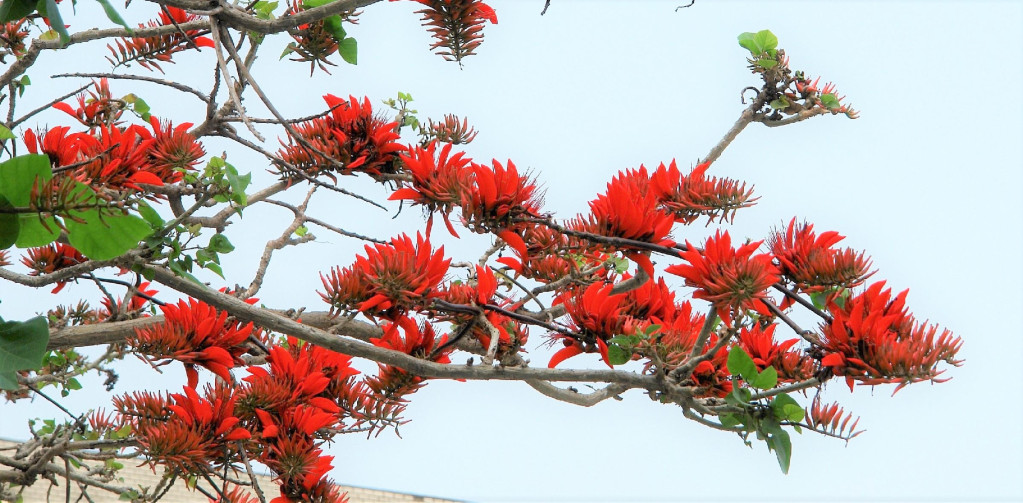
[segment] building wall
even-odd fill
[[[404,503],[408,502],[437,503],[465,503],[460,501],[346,485],[340,485],[341,489],[347,492],[350,503]],[[46,479],[39,479],[32,486],[22,489],[21,494],[23,503],[61,503],[66,501],[64,479],[58,478],[55,485]],[[124,468],[117,473],[122,480],[111,481],[112,485],[124,487],[155,487],[162,477],[146,465],[137,466],[129,460],[123,460]],[[201,493],[188,489],[183,480],[178,480],[167,494],[159,502],[164,503],[207,503],[208,499]],[[72,482],[71,502],[124,503],[116,494],[96,488],[88,489],[88,499],[82,498],[77,483]],[[257,479],[268,501],[278,495],[277,485],[268,475],[257,475]],[[3,450],[18,444],[16,442],[0,439],[0,453],[8,455],[13,451]],[[18,488],[4,487],[9,492],[17,492]]]

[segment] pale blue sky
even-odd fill
[[[432,383],[413,397],[401,440],[388,432],[375,439],[343,438],[332,447],[338,482],[478,501],[894,500],[903,501],[1017,500],[1023,498],[1021,430],[1021,219],[1023,6],[1015,2],[748,2],[697,0],[695,6],[675,12],[676,2],[577,2],[554,0],[546,16],[538,16],[544,1],[492,1],[501,24],[486,27],[486,41],[461,69],[426,51],[429,40],[410,1],[371,5],[350,32],[360,43],[359,66],[340,66],[310,82],[307,65],[274,62],[286,40],[271,38],[255,73],[281,108],[293,116],[322,110],[321,94],[369,96],[376,105],[400,91],[412,93],[422,116],[466,115],[481,134],[466,150],[477,159],[508,159],[533,171],[547,189],[546,209],[566,218],[578,213],[618,170],[676,160],[685,167],[706,153],[740,114],[739,90],[759,82],[748,72],[735,36],[744,31],[773,30],[795,67],[832,82],[862,114],[859,120],[825,116],[780,129],[750,125],[709,172],[749,182],[761,198],[757,206],[739,213],[729,232],[757,239],[794,216],[848,236],[845,245],[868,250],[882,278],[898,291],[910,287],[908,306],[918,317],[940,323],[964,339],[965,366],[948,371],[949,383],[911,385],[892,398],[890,387],[849,391],[841,382],[830,383],[825,394],[860,415],[867,432],[846,445],[817,435],[794,435],[792,468],[786,477],[761,443],[748,450],[738,438],[690,423],[675,408],[656,405],[637,392],[589,409],[553,402],[520,383]],[[322,242],[279,254],[260,296],[267,305],[321,308],[317,272],[349,263],[359,246],[315,229]],[[398,219],[347,200],[323,198],[315,211],[343,227],[384,238],[419,226],[419,210],[406,210]],[[106,48],[95,46],[64,54],[46,54],[31,75],[36,86],[55,86],[49,96],[74,85],[45,79],[86,56],[99,60]],[[114,93],[133,91],[151,101],[154,114],[185,121],[199,109],[180,98],[156,99],[156,89],[116,83]],[[288,217],[279,211],[254,209],[227,234],[237,245]],[[5,405],[0,424],[3,436],[22,437],[23,417],[57,414],[41,402],[29,407]],[[48,308],[47,294],[13,296],[5,285],[0,315],[9,318]],[[206,84],[207,59],[187,56],[168,68],[169,78]],[[239,252],[226,270],[230,282],[247,283],[261,247]],[[266,163],[233,149],[228,159],[266,181]],[[445,240],[454,259],[472,259],[485,242]],[[366,183],[344,179],[345,186],[382,200],[387,191]],[[699,226],[675,231],[675,238],[699,241],[709,230]],[[143,369],[124,373],[126,384],[153,383]],[[99,399],[83,394],[68,402],[80,411],[95,406]],[[548,360],[544,349],[530,353],[537,363]],[[275,149],[278,132],[269,132],[268,148]],[[131,22],[149,16],[133,7]]]

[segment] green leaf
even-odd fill
[[[744,406],[748,405],[752,398],[752,392],[747,388],[735,387],[732,393],[726,396],[726,401],[735,405]]]
[[[16,137],[11,130],[4,125],[0,124],[0,140],[9,140],[16,139]]]
[[[41,183],[49,180],[53,177],[49,159],[46,155],[34,154],[27,154],[10,159],[0,164],[0,195],[4,195],[10,203],[16,207],[29,207],[31,191],[38,177]]]
[[[770,106],[774,109],[785,109],[790,105],[787,99],[783,96],[771,101]]]
[[[43,317],[36,317],[24,322],[6,322],[0,321],[0,389],[17,389],[17,378],[15,372],[21,370],[32,370],[40,368],[49,338],[49,330],[46,321]]]
[[[235,249],[235,248],[226,236],[218,233],[211,237],[209,243],[208,248],[220,253],[229,253]]]
[[[776,396],[772,402],[771,406],[775,416],[780,420],[784,420],[796,422],[800,421],[804,418],[805,411],[793,398],[786,394],[781,394]]]
[[[762,371],[757,374],[750,384],[759,389],[769,389],[774,387],[777,383],[777,378],[778,378],[776,369],[772,366],[768,366]]]
[[[841,106],[839,100],[836,95],[831,93],[827,93],[820,96],[820,100],[822,105],[826,108],[830,110],[838,108]]]
[[[71,39],[60,13],[55,0],[39,0],[36,6],[37,10],[46,17],[52,30],[59,34],[61,42],[66,45]]]
[[[29,248],[33,247],[44,246],[56,240],[60,234],[60,229],[55,219],[49,216],[40,219],[38,214],[19,214],[20,230],[16,244],[20,248]]]
[[[0,250],[7,249],[16,243],[20,230],[20,219],[18,214],[12,213],[3,213],[4,210],[13,210],[14,206],[8,201],[6,197],[0,194]]]
[[[332,15],[323,20],[323,28],[334,37],[337,42],[340,42],[346,38],[347,34],[342,25],[342,18],[338,15]]]
[[[736,345],[730,350],[727,361],[727,369],[733,375],[739,375],[746,381],[752,384],[759,375],[755,364],[751,358],[740,346]]]
[[[729,428],[735,427],[743,422],[737,414],[724,414],[719,416],[719,420],[722,426]]]
[[[227,163],[220,158],[215,157],[210,160],[209,166],[214,167],[214,159],[218,160],[217,164],[225,168],[228,182],[231,188],[232,195],[232,199],[241,206],[247,205],[247,198],[245,191],[251,181],[251,173],[241,176],[233,165]]]
[[[78,390],[82,389],[82,386],[77,379],[73,378],[71,378],[66,382],[65,386],[67,389],[74,390]]]
[[[756,60],[757,65],[763,68],[768,69],[772,68],[778,64],[776,60],[764,58]]]
[[[295,234],[300,237],[301,237],[305,236],[308,232],[308,228],[306,226],[302,225],[295,230]]]
[[[630,361],[632,354],[631,352],[616,344],[610,344],[608,347],[608,354],[609,362],[613,365],[621,365]]]
[[[110,4],[108,0],[97,0],[102,6],[109,20],[124,27],[128,33],[133,33],[133,28],[127,24],[114,7]]]
[[[3,0],[0,6],[0,23],[5,23],[18,20],[24,18],[36,11],[36,2],[31,0]]]
[[[783,473],[787,474],[789,470],[791,458],[791,440],[789,434],[783,430],[779,429],[770,436],[772,446],[778,460],[779,465]]]
[[[129,214],[115,213],[99,208],[69,212],[73,218],[64,219],[70,244],[92,260],[106,260],[114,258],[137,246],[140,241],[152,234],[153,230],[147,222],[138,216]],[[92,191],[84,184],[78,184],[78,190]]]
[[[739,45],[751,52],[754,56],[761,54],[763,51],[757,44],[755,40],[755,34],[750,32],[744,32],[738,36],[738,41]]]
[[[207,263],[204,268],[213,272],[219,276],[223,279],[225,279],[222,270],[221,266],[215,263]]]
[[[141,216],[154,230],[161,229],[165,224],[165,222],[155,209],[154,209],[147,203],[143,201],[138,204],[138,211]]]
[[[343,60],[353,65],[357,65],[357,51],[358,53],[357,41],[353,38],[349,37],[340,40],[338,50]]]
[[[776,36],[770,31],[765,29],[760,31],[753,36],[754,43],[760,48],[760,52],[770,51],[777,48],[778,40]]]

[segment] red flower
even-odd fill
[[[692,296],[711,302],[715,307],[718,315],[727,326],[731,326],[733,313],[743,310],[754,310],[767,317],[771,314],[764,302],[768,299],[766,289],[779,280],[777,267],[773,265],[770,254],[752,255],[762,242],[748,243],[736,249],[732,248],[729,234],[718,231],[715,236],[708,239],[702,251],[687,242],[687,250],[680,255],[689,263],[668,266],[665,271],[680,276],[686,280],[686,285],[697,289]]]
[[[691,223],[702,215],[709,216],[708,225],[716,219],[723,221],[734,218],[735,213],[738,209],[752,206],[758,198],[752,198],[752,189],[747,190],[745,184],[729,179],[708,178],[704,175],[711,163],[703,163],[694,168],[690,174],[682,176],[674,160],[667,166],[660,164],[650,179],[651,189],[657,197],[660,207],[666,210],[674,216],[675,221],[686,224]]]
[[[547,366],[552,369],[563,360],[585,352],[599,352],[603,361],[611,368],[607,352],[607,342],[610,338],[631,331],[633,320],[623,314],[626,295],[612,293],[613,285],[609,284],[593,283],[583,291],[576,290],[563,293],[556,299],[555,304],[563,304],[572,321],[572,330],[580,333],[579,339],[558,335],[566,346],[554,355]]]
[[[459,122],[457,116],[452,114],[445,114],[443,122],[439,121],[435,124],[431,118],[425,132],[428,137],[434,138],[438,141],[449,144],[467,144],[472,142],[478,134],[473,127],[469,126],[466,118]]]
[[[107,78],[103,78],[98,81],[94,81],[95,92],[89,90],[87,99],[84,92],[77,96],[78,107],[74,108],[63,102],[54,104],[53,107],[74,117],[81,123],[91,129],[104,125],[109,126],[115,125],[123,112],[123,102],[119,100],[114,100],[110,91]]]
[[[288,347],[273,346],[267,356],[268,368],[248,367],[250,375],[243,379],[249,385],[242,391],[239,406],[248,418],[262,411],[271,413],[277,417],[285,417],[286,411],[299,405],[314,406],[325,412],[334,414],[340,412],[337,403],[338,394],[350,378],[359,373],[350,366],[351,357],[311,344],[302,343],[290,337]]]
[[[108,49],[112,52],[113,59],[108,58],[114,65],[137,61],[142,68],[162,70],[157,62],[172,62],[172,54],[193,47],[197,49],[201,47],[214,47],[213,41],[207,37],[199,36],[199,30],[189,30],[184,32],[177,30],[161,36],[124,38],[115,42],[117,49],[108,44]],[[161,9],[158,20],[148,22],[148,27],[153,28],[163,26],[180,25],[200,18],[179,8],[167,6],[165,10]],[[147,26],[140,24],[142,28]]]
[[[482,43],[483,37],[482,31],[485,20],[497,25],[496,13],[490,6],[477,0],[415,0],[428,7],[415,12],[422,15],[423,26],[430,26],[429,30],[437,41],[430,48],[449,61],[457,61],[461,63],[462,58],[475,54],[475,49]]]
[[[423,205],[430,215],[427,225],[426,235],[430,236],[433,220],[433,212],[440,212],[449,231],[453,236],[458,237],[449,219],[450,212],[461,202],[463,187],[471,185],[471,180],[465,180],[473,175],[469,167],[471,161],[461,152],[450,155],[452,147],[450,143],[443,146],[438,156],[436,152],[437,142],[433,140],[427,147],[417,146],[400,155],[402,162],[412,176],[411,186],[400,188],[390,196],[388,200],[409,200],[414,204]]]
[[[159,291],[149,288],[150,282],[142,282],[134,289],[130,291],[134,294],[126,302],[120,299],[116,300],[116,304],[112,302],[110,297],[104,296],[102,303],[106,312],[101,312],[100,316],[105,319],[110,317],[117,313],[123,314],[136,312],[142,309],[149,300],[152,297]]]
[[[852,418],[852,414],[847,414],[837,403],[833,403],[829,406],[822,406],[818,395],[813,401],[810,409],[806,410],[806,422],[811,428],[844,438],[847,440],[851,439],[863,432],[865,430],[856,430],[859,419],[858,417],[850,426],[849,422]]]
[[[387,173],[396,173],[397,155],[405,148],[395,141],[400,137],[395,131],[396,122],[388,123],[374,115],[368,97],[361,102],[353,96],[347,101],[329,94],[323,98],[331,109],[329,116],[318,118],[293,126],[303,141],[329,157],[309,149],[293,137],[278,155],[286,162],[310,175],[315,175],[322,172],[334,180],[333,171],[347,176],[356,171],[364,172],[375,177]]]
[[[329,278],[321,276],[326,292],[319,295],[336,310],[355,308],[370,316],[379,316],[394,320],[404,315],[408,311],[422,308],[430,299],[439,295],[437,288],[447,272],[451,259],[444,259],[443,246],[435,252],[427,239],[418,234],[415,244],[406,234],[394,238],[389,244],[366,245],[366,256],[358,256],[352,267],[343,269],[333,268]]]
[[[48,156],[54,168],[71,165],[83,160],[82,149],[91,147],[97,142],[95,138],[85,133],[69,133],[70,127],[56,127],[48,130],[40,138],[30,129],[26,129],[23,139],[29,152],[35,154],[44,154]]]
[[[870,270],[870,261],[862,252],[858,254],[849,248],[841,250],[832,247],[845,237],[833,231],[823,233],[818,236],[813,232],[813,225],[806,223],[797,225],[793,217],[784,233],[777,231],[767,240],[772,252],[779,261],[781,274],[794,283],[799,288],[807,292],[817,292],[826,291],[834,287],[851,288],[858,286],[875,272]],[[784,308],[794,302],[786,296]]]
[[[137,184],[162,185],[165,181],[150,171],[149,155],[154,139],[148,131],[140,126],[133,125],[123,130],[113,126],[99,126],[100,137],[98,142],[89,144],[82,149],[82,156],[88,159],[96,159],[75,171],[74,177],[83,183],[90,185],[101,185],[114,190],[141,189]]]
[[[798,338],[789,339],[779,343],[774,341],[774,333],[777,325],[769,325],[766,329],[761,327],[760,324],[755,324],[752,328],[742,327],[738,337],[738,345],[749,354],[760,371],[769,366],[774,367],[778,373],[779,379],[790,381],[812,377],[814,373],[814,364],[812,359],[797,351],[789,351],[793,346],[799,342]]]
[[[592,212],[587,219],[580,218],[571,225],[577,230],[610,237],[616,237],[668,246],[676,244],[669,237],[674,221],[670,215],[658,207],[659,202],[655,193],[649,189],[650,183],[645,167],[641,166],[638,170],[619,172],[607,186],[607,191],[589,203]],[[653,276],[653,267],[647,252],[637,250],[630,252],[626,251],[625,255],[639,264],[649,275]],[[620,250],[629,250],[629,247],[616,247]],[[604,249],[599,245],[593,245],[598,249]]]
[[[298,57],[288,58],[293,61],[310,62],[310,77],[317,67],[329,74],[331,74],[324,65],[337,66],[327,59],[339,50],[339,42],[333,33],[326,28],[326,21],[318,21],[318,22],[300,25],[297,30],[288,30],[295,42],[289,43],[286,54],[291,53]],[[287,15],[293,15],[305,10],[305,3],[301,1],[288,1],[289,6]],[[348,11],[340,15],[342,21],[355,23],[353,11]]]
[[[657,320],[660,328],[657,332],[656,340],[645,340],[643,345],[652,346],[651,350],[656,351],[666,368],[676,368],[688,360],[705,320],[705,315],[693,312],[690,302],[684,301],[676,306],[669,318]],[[652,370],[652,363],[646,363],[646,370]]]
[[[203,147],[187,130],[192,127],[192,123],[182,123],[175,127],[170,121],[161,122],[154,116],[150,116],[150,124],[153,130],[153,142],[149,151],[148,167],[147,171],[167,183],[177,183],[183,176],[182,170],[193,170],[195,166],[205,154]]]
[[[191,387],[184,387],[184,394],[172,394],[168,397],[172,402],[165,400],[159,395],[144,395],[126,396],[115,402],[122,416],[132,424],[137,440],[146,453],[151,465],[166,465],[181,473],[193,474],[206,473],[217,469],[217,465],[222,465],[230,462],[231,454],[237,450],[236,441],[251,438],[250,432],[239,426],[240,419],[234,415],[235,398],[231,396],[231,389],[226,386],[205,389],[205,397],[201,397]]]
[[[526,247],[520,233],[529,226],[516,221],[520,218],[537,216],[540,209],[542,194],[537,188],[534,181],[527,175],[520,176],[514,164],[509,160],[505,169],[495,158],[491,166],[472,164],[472,178],[463,177],[461,192],[461,211],[464,222],[470,230],[480,233],[493,232],[522,255],[526,255]]]
[[[906,290],[892,298],[890,289],[884,289],[884,282],[876,282],[869,286],[865,291],[846,300],[841,307],[832,299],[827,307],[833,318],[831,322],[822,326],[823,349],[828,353],[821,359],[821,365],[832,369],[835,375],[844,375],[851,390],[855,380],[865,385],[888,383],[899,383],[896,392],[907,384],[923,381],[944,382],[938,376],[945,371],[936,369],[939,363],[944,362],[957,367],[963,362],[955,357],[963,342],[959,337],[954,338],[947,329],[938,334],[938,326],[916,322],[905,306]]]
[[[243,343],[251,336],[258,336],[260,331],[250,323],[242,325],[237,321],[229,320],[226,312],[218,313],[216,309],[201,301],[191,299],[179,301],[177,305],[169,304],[160,307],[165,317],[164,323],[137,329],[135,335],[128,339],[128,343],[151,361],[161,365],[177,360],[185,364],[189,387],[194,389],[199,381],[195,366],[202,366],[226,381],[231,382],[230,368],[242,363],[240,356],[249,350]],[[248,304],[256,303],[257,299],[247,299]]]
[[[369,340],[375,346],[405,353],[418,358],[427,359],[439,363],[450,363],[449,354],[453,348],[449,347],[441,351],[434,351],[447,341],[446,337],[438,339],[431,324],[427,322],[418,324],[410,318],[402,317],[394,323],[386,324],[383,328],[383,336]],[[416,391],[424,385],[425,378],[418,376],[398,367],[380,364],[378,376],[367,379],[367,383],[377,394],[390,399],[400,398]]]
[[[21,263],[33,270],[28,275],[35,276],[49,274],[74,265],[86,262],[88,259],[72,246],[56,242],[42,247],[30,248],[22,258]],[[68,281],[59,281],[50,293],[57,293],[65,287]]]

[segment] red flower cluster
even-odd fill
[[[444,259],[443,246],[434,252],[428,239],[418,234],[415,244],[408,235],[395,236],[389,244],[366,245],[366,256],[357,256],[354,264],[347,268],[333,268],[328,278],[320,274],[326,292],[320,294],[324,301],[331,305],[334,312],[354,308],[370,316],[377,316],[393,320],[403,316],[409,311],[423,308],[430,299],[439,295],[437,288],[447,272],[451,259]]]
[[[28,275],[35,276],[49,274],[74,265],[86,262],[88,259],[72,246],[60,242],[56,242],[45,246],[30,248],[21,259],[22,264],[32,269]],[[50,293],[57,293],[66,286],[67,281],[59,281]]]
[[[660,327],[654,340],[641,341],[645,352],[651,353],[656,352],[658,359],[664,363],[666,369],[674,369],[681,365],[688,360],[705,320],[705,315],[693,312],[690,301],[683,301],[682,303],[675,305],[669,317],[654,320]],[[648,371],[653,368],[653,364],[649,362],[645,365]]]
[[[179,301],[177,305],[171,304],[160,306],[165,318],[163,323],[137,329],[135,334],[126,341],[138,352],[147,356],[148,360],[162,366],[173,360],[184,362],[189,386],[194,389],[198,383],[197,366],[204,367],[226,381],[231,382],[230,368],[242,363],[240,356],[249,350],[244,343],[250,336],[259,337],[261,330],[253,327],[251,323],[243,325],[234,320],[229,320],[226,312],[218,313],[216,309],[201,301],[191,299]],[[248,304],[256,303],[258,299],[247,299]]]
[[[793,381],[807,379],[814,376],[815,367],[813,359],[796,350],[789,350],[799,342],[798,338],[789,339],[779,343],[774,340],[774,332],[777,326],[773,324],[764,329],[757,323],[751,328],[743,327],[738,336],[738,343],[753,360],[759,371],[769,366],[774,367],[778,374],[779,379],[785,381]]]
[[[428,7],[415,12],[422,15],[423,26],[430,26],[429,30],[437,41],[430,48],[449,61],[456,61],[460,63],[462,58],[475,54],[476,48],[482,43],[483,37],[482,29],[486,21],[497,24],[496,12],[489,6],[478,0],[414,0]]]
[[[344,498],[337,486],[324,479],[331,467],[332,456],[325,456],[320,448],[329,431],[339,427],[344,414],[339,404],[341,397],[352,384],[352,378],[359,373],[350,366],[351,358],[315,345],[302,343],[289,337],[287,347],[273,346],[267,356],[268,368],[250,367],[238,400],[240,414],[254,430],[259,431],[258,439],[263,445],[258,459],[276,474],[280,485],[281,497],[272,500],[279,503],[295,501],[341,502]]]
[[[958,367],[962,360],[957,360],[956,355],[963,342],[946,329],[939,334],[937,326],[916,322],[905,306],[906,290],[892,298],[891,289],[884,289],[885,282],[872,283],[865,291],[848,299],[840,307],[832,298],[827,307],[833,318],[831,322],[822,326],[823,349],[827,353],[821,360],[821,365],[830,368],[837,375],[844,376],[851,390],[855,380],[866,386],[887,383],[899,383],[896,392],[907,384],[923,381],[944,382],[936,377],[945,371],[936,370],[941,361]]]
[[[28,18],[23,18],[18,20],[6,23],[0,29],[0,46],[7,50],[17,58],[20,58],[25,52],[26,48],[25,41],[30,35],[28,30],[24,29],[24,25]],[[5,64],[4,56],[0,55],[0,63]]]
[[[580,217],[571,223],[571,227],[576,230],[604,236],[615,237],[652,243],[664,246],[672,246],[676,243],[668,237],[674,222],[673,218],[659,207],[659,200],[656,193],[650,190],[649,178],[645,166],[638,169],[618,173],[607,186],[607,191],[589,203],[591,213],[586,217]],[[649,275],[653,276],[653,266],[646,251],[626,251],[625,255],[639,264]],[[593,248],[602,250],[608,247],[594,244]],[[631,250],[626,246],[618,246],[619,250]]]
[[[149,300],[147,297],[152,297],[159,291],[149,288],[150,282],[141,282],[137,287],[130,291],[132,295],[124,300],[120,299],[114,301],[108,296],[104,296],[102,303],[105,309],[98,314],[101,319],[107,319],[116,314],[124,314],[137,312],[143,308]]]
[[[796,224],[793,217],[785,232],[776,231],[769,237],[767,242],[780,265],[779,269],[783,277],[795,284],[797,288],[807,292],[817,292],[826,291],[836,287],[851,288],[858,286],[874,273],[870,269],[871,262],[862,252],[858,254],[850,248],[842,250],[832,247],[845,237],[833,231],[824,232],[818,236],[813,231],[813,225],[808,223]],[[783,307],[789,306],[793,301],[786,297]]]
[[[383,328],[383,336],[369,340],[375,346],[401,352],[419,358],[445,364],[450,362],[449,355],[453,348],[449,347],[439,351],[436,350],[447,342],[447,337],[438,339],[431,324],[427,322],[420,324],[409,318],[403,316],[394,323],[386,324]],[[386,399],[398,399],[415,392],[423,386],[425,379],[395,366],[380,364],[377,376],[366,379],[368,386],[377,394]]]
[[[103,125],[110,126],[115,125],[123,112],[123,102],[119,100],[114,100],[110,91],[107,78],[103,78],[98,81],[94,81],[95,92],[90,90],[87,98],[84,92],[77,96],[78,107],[74,108],[63,102],[54,104],[53,107],[70,115],[91,130]]]
[[[494,232],[511,247],[522,255],[526,255],[526,246],[520,234],[530,225],[514,222],[518,218],[538,216],[542,202],[542,194],[538,189],[534,180],[527,175],[520,175],[513,163],[509,160],[505,169],[495,158],[491,166],[472,164],[472,178],[462,178],[462,189],[461,212],[464,223],[471,231],[481,233]]]
[[[172,62],[172,54],[189,48],[214,47],[213,41],[207,37],[199,36],[199,30],[178,30],[161,36],[124,38],[116,42],[116,50],[113,46],[107,45],[113,57],[107,59],[114,65],[135,61],[144,68],[162,70],[157,62]],[[159,19],[147,22],[149,28],[153,28],[163,26],[180,25],[200,18],[176,7],[166,6],[159,14]],[[140,24],[140,29],[148,26]]]
[[[234,413],[236,399],[231,396],[231,388],[225,384],[213,387],[206,386],[202,398],[192,387],[184,387],[184,394],[171,394],[167,396],[145,392],[115,397],[114,404],[120,415],[121,421],[131,425],[139,443],[147,453],[149,462],[152,466],[165,465],[181,475],[210,473],[218,470],[218,466],[230,464],[232,455],[238,448],[237,441],[249,439],[252,434],[240,425],[241,420]]]
[[[711,163],[704,163],[697,166],[687,175],[682,175],[673,159],[668,167],[661,163],[650,178],[651,190],[656,194],[660,207],[671,213],[676,221],[687,224],[691,223],[704,214],[709,218],[708,225],[716,219],[722,221],[734,219],[736,210],[754,205],[757,198],[752,198],[752,189],[746,190],[746,184],[724,178],[709,177],[704,176]]]
[[[141,190],[140,184],[159,185],[180,180],[182,176],[178,169],[191,169],[205,153],[202,147],[187,130],[192,124],[184,123],[175,128],[168,121],[162,125],[155,117],[151,117],[152,132],[138,125],[132,125],[125,128],[104,124],[95,126],[98,136],[82,133],[69,133],[69,127],[50,128],[40,139],[31,129],[25,131],[24,140],[30,153],[43,153],[49,157],[54,168],[80,164],[69,176],[91,186],[120,191],[127,190]],[[55,177],[56,184],[63,177]]]
[[[356,171],[363,172],[375,177],[388,173],[394,173],[396,169],[395,163],[404,147],[395,141],[399,139],[395,122],[387,122],[373,115],[372,107],[367,97],[361,102],[352,95],[348,101],[329,94],[323,97],[330,109],[329,115],[313,119],[293,126],[299,137],[289,137],[289,142],[278,154],[281,160],[311,175],[323,173],[336,182],[335,173],[349,175]]]
[[[427,224],[426,235],[430,236],[432,228],[434,212],[440,212],[449,231],[453,236],[459,237],[449,219],[450,212],[462,202],[464,187],[471,186],[470,176],[472,172],[469,167],[472,161],[461,152],[451,155],[452,143],[445,144],[437,155],[437,141],[432,141],[426,147],[417,146],[400,155],[400,159],[413,178],[410,186],[397,189],[388,200],[409,200],[414,204],[423,205],[430,214]]]
[[[547,367],[553,368],[561,362],[573,356],[586,352],[599,352],[602,359],[609,367],[613,367],[609,360],[607,341],[614,336],[623,334],[634,329],[633,320],[623,314],[626,295],[612,293],[613,284],[593,283],[583,291],[579,290],[571,290],[561,294],[554,303],[563,305],[572,322],[571,330],[581,333],[579,339],[561,335],[556,337],[561,339],[565,347],[554,354]]]
[[[686,241],[687,251],[680,254],[689,264],[678,264],[667,267],[666,272],[682,276],[686,281],[686,285],[697,289],[692,296],[711,302],[715,307],[718,315],[726,325],[731,326],[733,315],[742,310],[754,310],[767,317],[771,314],[764,302],[768,300],[766,289],[779,280],[778,271],[769,254],[752,255],[762,242],[748,243],[736,249],[732,247],[729,233],[717,231],[715,235],[707,240],[704,249],[700,250]]]
[[[310,77],[317,67],[329,74],[330,73],[324,65],[336,66],[326,58],[336,53],[339,49],[338,39],[324,26],[327,21],[320,21],[315,23],[300,25],[296,31],[288,30],[294,41],[288,45],[288,53],[294,53],[298,57],[288,58],[293,61],[310,62]],[[288,5],[288,15],[293,15],[305,10],[304,2],[300,0],[296,2],[289,0]],[[352,16],[346,13],[341,16],[344,21],[354,22]]]

